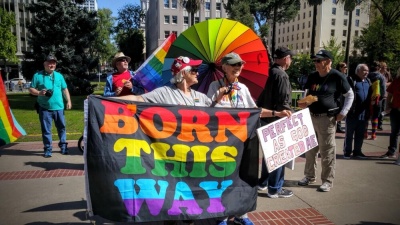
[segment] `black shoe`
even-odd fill
[[[336,133],[344,133],[346,132],[342,129],[338,129],[337,128]]]
[[[351,153],[344,153],[343,158],[346,159],[350,159],[351,157]]]
[[[364,159],[368,157],[366,156],[361,152],[357,153],[353,153],[353,157],[355,158],[362,159]]]
[[[382,131],[384,129],[382,127],[378,127],[377,129],[378,131]]]

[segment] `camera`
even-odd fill
[[[50,90],[46,90],[45,95],[47,97],[52,97],[53,93],[53,90],[49,89]]]

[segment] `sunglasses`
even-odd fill
[[[244,64],[240,62],[233,64],[228,64],[233,67],[239,66],[240,67]]]
[[[192,68],[191,67],[190,72],[195,73],[197,73],[199,69],[197,68]]]

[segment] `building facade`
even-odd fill
[[[190,27],[191,21],[190,14],[180,4],[180,0],[142,0],[142,10],[144,5],[146,5],[145,35],[146,39],[146,51],[149,56],[171,33],[176,33],[178,35]],[[223,0],[205,0],[198,11],[194,16],[194,23],[198,23],[209,19],[218,18],[227,18],[227,15],[223,6]]]
[[[98,11],[98,9],[97,0],[87,0],[82,4],[75,4],[79,7],[87,9],[89,11]],[[75,2],[74,0],[72,1]]]
[[[338,0],[324,0],[321,5],[318,6],[316,24],[315,46],[314,53],[321,49],[322,49],[324,45],[327,45],[330,39],[334,38],[337,44],[340,44],[344,50],[347,43],[347,37],[349,34],[351,38],[350,41],[351,42],[350,53],[354,47],[353,39],[361,34],[361,30],[369,25],[369,12],[370,0],[366,1],[357,6],[353,12],[351,27],[351,34],[348,33],[349,12],[345,11],[343,3],[338,3]],[[307,0],[301,0],[300,10],[297,16],[291,21],[283,23],[278,23],[276,27],[275,47],[284,46],[291,48],[297,53],[308,54],[311,52],[311,41],[313,12],[313,7],[307,4]],[[272,30],[268,39],[268,44],[271,45],[272,35]]]

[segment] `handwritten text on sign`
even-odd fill
[[[264,154],[264,157],[269,173],[291,161],[297,157],[318,145],[310,114],[308,108],[307,108],[292,114],[291,118],[286,117],[264,126],[258,129],[257,130],[258,137]]]

